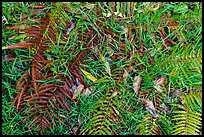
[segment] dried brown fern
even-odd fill
[[[31,61],[31,66],[21,77],[16,85],[17,96],[14,100],[11,105],[16,105],[16,111],[21,113],[25,116],[24,122],[33,117],[33,121],[29,124],[29,128],[31,128],[35,125],[40,130],[41,134],[45,134],[45,129],[49,129],[53,125],[56,127],[55,119],[59,120],[64,125],[64,121],[60,119],[56,112],[60,107],[70,112],[70,109],[65,98],[71,99],[73,95],[72,87],[77,84],[77,78],[84,86],[89,88],[88,84],[85,81],[79,70],[79,64],[83,62],[89,55],[91,51],[90,49],[97,45],[99,37],[96,32],[92,27],[87,28],[86,35],[82,34],[78,36],[79,40],[83,41],[88,44],[83,46],[87,49],[81,51],[77,54],[75,58],[66,64],[72,76],[68,77],[61,76],[57,74],[53,74],[51,64],[53,62],[46,57],[45,52],[52,45],[57,43],[57,34],[59,34],[59,31],[56,27],[57,22],[66,29],[70,24],[67,22],[61,22],[60,18],[56,18],[57,11],[59,7],[63,8],[58,5],[54,4],[54,9],[44,10],[45,5],[31,5],[34,9],[30,17],[30,20],[34,20],[38,22],[37,24],[27,25],[26,23],[30,21],[26,18],[30,15],[26,15],[22,17],[22,21],[13,26],[7,26],[8,29],[13,30],[17,33],[22,33],[26,35],[28,39],[20,43],[19,43],[4,47],[4,49],[17,49],[19,48],[30,49],[34,57]],[[45,14],[44,18],[34,17],[34,16],[41,12]],[[47,84],[43,84],[42,81],[48,81],[52,79],[56,79]],[[66,38],[67,33],[62,37]],[[112,33],[110,30],[104,29]],[[101,32],[101,36],[105,34]],[[94,39],[92,39],[94,35],[96,35]],[[80,28],[78,31],[80,32]]]

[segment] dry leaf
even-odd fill
[[[162,77],[156,81],[156,83],[157,85],[161,85],[165,82],[166,78],[166,76],[164,76]]]
[[[151,114],[155,117],[160,117],[158,113],[155,113],[152,111],[153,110],[148,107],[145,108],[151,113],[149,114]]]
[[[110,97],[111,98],[117,95],[117,91],[116,91],[113,93],[112,94]]]
[[[140,76],[135,76],[134,79],[135,82],[133,82],[134,91],[137,95],[138,93],[140,88],[141,80],[142,82],[142,77]]]
[[[72,100],[76,99],[78,96],[78,94],[80,94],[84,88],[84,85],[80,84],[82,85],[79,85],[75,91],[73,93]]]
[[[155,11],[159,9],[160,5],[161,4],[157,4],[157,5],[152,8],[152,7],[148,9],[151,11]]]
[[[87,96],[91,94],[91,91],[90,92],[89,88],[86,88],[83,92],[82,96],[83,94],[83,96]],[[91,90],[92,90],[92,88],[90,86]]]
[[[78,116],[78,119],[79,127],[83,124],[80,113]]]
[[[161,89],[161,85],[164,84],[165,80],[166,80],[166,76],[164,76],[162,77],[155,82],[156,84],[154,87],[157,91],[162,92],[164,90]]]
[[[123,17],[122,13],[118,12],[114,12],[115,15],[121,17]]]
[[[106,70],[109,75],[110,76],[111,76],[111,72],[109,63],[106,61],[105,66],[106,66]]]
[[[146,108],[150,113],[151,114],[155,117],[160,117],[156,112],[156,110],[153,104],[153,102],[148,99],[141,99],[143,103],[144,102],[146,106]]]
[[[72,128],[73,134],[73,135],[77,135],[78,127],[74,127]]]
[[[101,13],[104,15],[102,16],[109,17],[112,15],[109,11],[108,13]]]
[[[162,92],[164,91],[162,90],[160,85],[155,85],[154,87],[157,91]]]
[[[98,79],[96,78],[88,72],[80,68],[80,69],[87,77],[88,78],[94,82]]]
[[[7,24],[8,22],[7,18],[3,15],[2,18],[2,24]]]
[[[153,102],[148,99],[145,99],[146,105],[148,107],[154,111],[155,111],[155,109],[153,103]]]
[[[84,6],[79,6],[83,9],[85,7],[88,9],[93,9],[95,5],[96,4],[88,4]]]
[[[124,81],[126,81],[129,74],[126,70],[124,70],[124,74],[123,75]]]
[[[120,33],[123,34],[127,34],[128,30],[127,26],[125,29],[124,27],[124,30]]]

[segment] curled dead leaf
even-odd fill
[[[111,98],[117,95],[117,91],[116,91],[113,93],[112,94],[110,97]]]
[[[146,108],[150,113],[151,114],[155,117],[160,117],[156,111],[155,106],[154,108],[153,102],[148,99],[140,99],[142,102],[143,103],[145,104]]]
[[[142,82],[142,77],[140,76],[135,76],[134,79],[135,82],[133,82],[134,91],[137,95],[138,93],[140,88],[141,80]]]
[[[164,76],[154,82],[157,84],[153,87],[158,91],[161,92],[163,91],[161,87],[161,85],[165,83],[166,77],[167,76]]]
[[[160,5],[161,4],[156,4],[158,5],[153,5],[155,6],[148,9],[151,11],[155,11],[159,9]]]
[[[90,9],[93,9],[95,5],[96,4],[88,4],[84,6],[79,6],[83,9],[84,8]]]
[[[79,113],[78,118],[78,119],[79,126],[80,128],[83,123],[82,118],[81,120],[81,115]]]
[[[79,85],[75,91],[73,93],[72,100],[76,99],[80,93],[81,93],[84,88],[84,85],[80,84],[82,85]]]
[[[156,83],[157,85],[161,85],[165,82],[166,78],[166,76],[164,76],[162,77],[156,81]]]

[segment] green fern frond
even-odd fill
[[[112,98],[110,93],[106,93],[95,105],[95,110],[91,116],[90,120],[88,122],[80,134],[85,135],[83,134],[90,135],[108,135],[117,134],[117,130],[119,126],[120,127],[119,125],[123,125],[124,122],[123,121],[120,117],[119,109],[117,107],[117,95],[113,97]]]
[[[173,126],[172,130],[172,134],[177,135],[198,135],[200,131],[202,123],[201,120],[202,120],[201,117],[201,113],[194,112],[190,110],[186,111],[184,110],[179,112],[175,111],[173,112],[174,114],[173,119],[171,120],[176,121],[177,121],[175,125]]]
[[[159,123],[158,124],[157,119],[152,116],[152,115],[148,113],[144,115],[144,117],[140,123],[135,130],[137,131],[137,134],[142,135],[157,135],[162,134],[161,131],[162,133]]]
[[[201,98],[202,92],[191,92],[190,94],[184,93],[181,98],[181,103],[183,104],[182,106],[178,104],[174,105],[175,106],[176,106],[181,109],[174,110],[173,113],[172,111],[173,117],[172,121],[176,123],[175,124],[172,128],[172,134],[179,135],[196,135],[200,134],[200,131],[202,127],[202,117],[201,119],[202,113],[202,96]]]

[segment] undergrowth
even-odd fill
[[[33,134],[64,135],[153,135],[191,135],[202,134],[202,75],[202,3],[196,2],[108,2],[84,3],[74,2],[2,2],[2,135],[28,135]]]

